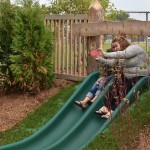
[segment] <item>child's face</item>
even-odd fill
[[[112,51],[114,52],[115,50],[115,45],[116,44],[112,43],[111,46]]]
[[[120,44],[118,42],[114,42],[113,44],[112,42],[112,51],[117,51],[121,50]]]

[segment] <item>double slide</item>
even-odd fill
[[[103,100],[105,99],[104,94],[105,93],[100,94],[97,99],[93,104],[89,106],[88,106],[83,112],[81,108],[74,104],[75,99],[76,100],[82,100],[85,96],[89,89],[93,86],[94,82],[98,79],[99,75],[99,72],[95,72],[86,77],[66,103],[54,117],[36,132],[32,135],[18,142],[6,145],[0,147],[0,150],[79,150],[86,146],[94,137],[104,131],[106,128],[118,114],[119,110],[118,107],[113,113],[111,118],[107,119],[102,118],[94,113],[97,110],[102,106],[103,106]],[[142,77],[136,84],[126,96],[126,98],[130,100],[134,100],[134,98],[135,92],[139,91],[143,91],[143,90],[148,88],[150,80],[150,77]],[[111,81],[106,85],[105,90],[105,92],[108,92],[110,88],[112,81]],[[122,102],[119,106],[119,108],[123,107],[125,104],[125,102]]]

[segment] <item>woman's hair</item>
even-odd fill
[[[121,50],[125,50],[130,44],[129,42],[125,37],[121,36],[117,36],[113,39],[112,43],[118,42],[120,45]]]

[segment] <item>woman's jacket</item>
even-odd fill
[[[124,75],[128,78],[132,78],[138,76],[146,76],[150,74],[150,59],[149,59],[147,54],[143,48],[142,48],[138,45],[129,45],[126,49],[122,51],[110,52],[109,53],[103,52],[104,59],[103,57],[98,58],[99,62],[105,64],[109,66],[115,66],[119,61],[119,66],[120,64],[123,68]]]

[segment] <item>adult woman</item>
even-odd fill
[[[116,51],[114,52],[107,53],[102,51],[103,57],[98,58],[96,59],[105,62],[106,60],[104,59],[114,59],[118,61],[118,65],[121,66],[121,67],[123,71],[123,78],[125,79],[123,84],[120,86],[124,86],[126,82],[127,88],[126,93],[128,92],[137,81],[137,77],[140,76],[145,76],[149,74],[148,67],[149,67],[147,61],[148,56],[144,49],[142,48],[138,45],[130,44],[127,39],[121,36],[119,36],[113,40],[113,42],[115,45]],[[104,106],[97,111],[95,112],[98,114],[104,114],[102,113],[106,114],[101,116],[108,119],[113,111],[112,109],[108,108],[108,106]],[[118,96],[120,102],[121,100],[119,96],[119,95],[116,95],[118,101]],[[117,107],[118,103],[117,103],[116,107],[112,108],[114,109]],[[116,87],[114,87],[114,90],[116,90]],[[114,98],[113,100],[110,102],[113,102]],[[115,95],[117,93],[116,91]],[[147,72],[146,70],[147,67]]]

